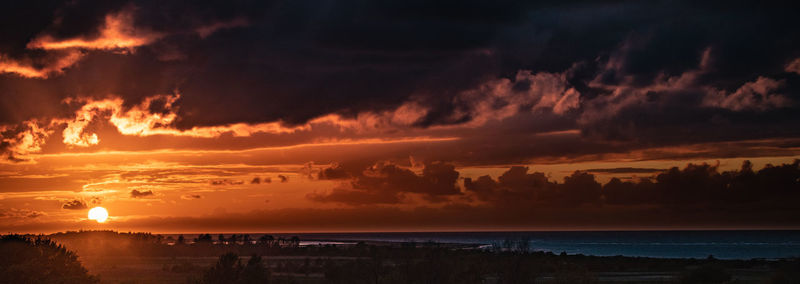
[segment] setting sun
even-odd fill
[[[98,223],[102,223],[106,221],[108,218],[108,212],[105,208],[101,207],[95,207],[88,211],[88,219],[92,220],[96,220]]]
[[[727,0],[585,1],[452,1],[398,0],[364,1],[289,0],[184,1],[0,0],[0,283],[299,283],[483,283],[599,282],[656,283],[800,282],[800,155],[800,1]]]

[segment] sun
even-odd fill
[[[92,220],[96,220],[98,223],[102,223],[106,221],[108,218],[108,212],[105,208],[101,207],[95,207],[91,209],[90,209],[88,213],[88,219]]]

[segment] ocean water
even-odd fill
[[[768,259],[800,257],[800,231],[794,230],[714,230],[712,231],[548,231],[526,232],[402,232],[380,233],[319,233],[271,234],[276,237],[285,237],[298,236],[301,240],[300,245],[353,244],[359,241],[400,242],[426,242],[470,244],[486,247],[495,246],[502,247],[506,240],[516,243],[527,239],[530,250],[546,252],[603,256],[632,256],[666,258],[705,258],[711,255],[720,259],[744,259],[761,258]],[[251,238],[256,239],[263,234],[250,233]],[[185,234],[188,240],[194,238],[194,234]]]
[[[502,246],[506,240],[517,242],[527,239],[530,250],[558,253],[610,256],[616,255],[667,258],[705,258],[711,255],[720,259],[744,259],[761,258],[772,259],[777,258],[800,257],[800,231],[745,231],[572,231],[550,232],[426,232],[404,233],[336,233],[290,234],[298,236],[305,241],[321,240],[342,242],[353,241],[418,242],[427,242],[473,244],[492,246]]]

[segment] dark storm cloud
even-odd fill
[[[794,206],[800,196],[800,159],[793,163],[775,166],[768,165],[759,170],[753,170],[751,162],[745,161],[740,170],[720,173],[714,165],[688,165],[684,170],[676,167],[657,175],[652,180],[644,180],[638,183],[623,182],[615,178],[603,187],[603,192],[608,204],[660,204],[665,206],[681,208],[699,206],[730,207],[762,210],[768,207],[784,208]]]
[[[210,2],[108,1],[101,4],[85,1],[62,3],[55,1],[47,7],[10,7],[4,11],[25,11],[29,13],[10,13],[2,17],[8,22],[2,34],[9,47],[2,51],[11,55],[29,56],[40,51],[26,48],[33,37],[44,35],[60,40],[79,38],[97,38],[107,16],[126,11],[134,15],[133,28],[161,35],[159,40],[150,43],[125,56],[136,58],[132,60],[111,58],[93,62],[85,62],[75,68],[87,70],[115,65],[128,69],[136,65],[156,73],[167,72],[166,78],[154,81],[141,80],[152,91],[179,88],[189,93],[184,102],[184,125],[284,120],[290,122],[299,122],[329,112],[351,112],[395,105],[413,93],[411,88],[402,86],[414,82],[433,84],[438,80],[421,78],[414,73],[443,73],[447,70],[430,70],[438,64],[458,60],[461,54],[487,45],[498,26],[522,19],[525,11],[520,4],[510,3],[499,5],[478,2],[429,3],[425,1],[398,2],[258,1]],[[97,95],[120,94],[132,100],[153,94],[118,85],[105,88],[91,88]],[[241,111],[216,115],[208,113],[223,97],[226,104]],[[147,60],[165,56],[184,61],[164,63]],[[299,105],[296,97],[312,98]],[[44,84],[60,84],[58,78]],[[473,74],[465,78],[465,82],[475,79]],[[158,81],[165,81],[166,86],[158,87]],[[72,90],[79,87],[66,82]],[[12,26],[29,28],[20,31]],[[39,12],[38,18],[28,15]]]
[[[583,204],[598,204],[601,199],[601,185],[595,179],[593,175],[583,172],[575,172],[565,178],[563,183],[553,182],[544,174],[538,172],[528,173],[528,167],[514,166],[498,177],[497,181],[488,176],[482,176],[473,181],[469,178],[465,179],[464,186],[467,191],[475,193],[479,199],[497,206],[579,206]]]
[[[50,1],[40,4],[6,3],[2,20],[0,51],[10,63],[25,63],[26,72],[50,72],[48,78],[23,78],[12,72],[0,75],[0,124],[15,124],[35,118],[64,117],[74,106],[62,105],[63,98],[79,96],[104,97],[113,94],[123,97],[128,107],[151,95],[181,92],[176,125],[182,128],[243,122],[282,121],[292,125],[330,112],[350,116],[367,111],[391,110],[411,101],[431,109],[410,126],[421,127],[470,123],[482,117],[487,110],[476,105],[483,101],[495,109],[511,103],[508,97],[493,98],[490,92],[476,92],[473,97],[462,95],[503,78],[514,96],[537,87],[536,73],[555,78],[566,99],[560,109],[534,109],[542,96],[518,103],[521,115],[536,121],[558,115],[558,130],[580,129],[593,152],[603,152],[602,141],[627,142],[618,151],[644,147],[734,140],[800,136],[798,110],[800,79],[793,64],[800,56],[800,33],[794,27],[794,4],[736,1],[695,3],[691,1],[510,1],[496,2],[472,1],[246,1],[218,2],[106,1],[102,3],[83,1]],[[79,47],[80,60],[70,65],[58,65],[61,51],[30,48],[31,41],[46,36],[56,40],[100,38],[108,16],[129,13],[132,27],[145,42],[134,47],[113,50]],[[550,149],[526,149],[519,159],[549,153]],[[525,148],[508,139],[492,147]],[[586,147],[549,145],[573,153]]]
[[[62,205],[63,210],[64,209],[75,210],[80,210],[87,209],[88,207],[86,203],[84,201],[76,199],[77,200],[73,200],[69,201]]]
[[[322,180],[326,180],[345,179],[350,177],[350,173],[338,164],[331,167],[322,169],[318,174],[318,179]]]
[[[392,164],[379,163],[360,172],[346,174],[354,177],[352,180],[335,188],[330,193],[315,193],[307,195],[307,199],[323,202],[337,202],[354,205],[373,204],[392,204],[402,202],[404,194],[411,193],[420,194],[429,201],[438,202],[445,201],[448,197],[457,195],[461,193],[456,183],[459,174],[453,165],[435,162],[426,164],[420,175],[411,170]],[[342,171],[342,168],[337,166],[334,171]]]
[[[611,205],[635,207],[648,206],[672,211],[677,210],[686,210],[680,214],[689,214],[711,208],[722,210],[741,210],[755,213],[762,210],[780,210],[793,207],[800,197],[800,160],[796,160],[793,164],[767,165],[759,170],[753,169],[750,161],[745,161],[739,170],[719,172],[716,166],[705,164],[690,164],[682,169],[675,167],[648,178],[635,182],[613,178],[602,187],[591,174],[576,172],[565,178],[563,183],[550,181],[544,173],[534,172],[529,174],[527,167],[512,167],[495,180],[489,176],[482,176],[476,179],[466,179],[464,185],[467,192],[474,193],[478,199],[498,208],[508,208],[532,206],[547,207],[551,206],[564,207]]]
[[[141,198],[153,196],[155,194],[150,190],[142,190],[142,191],[134,189],[130,193],[130,197],[135,198]]]

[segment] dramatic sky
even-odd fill
[[[46,232],[83,229],[143,230],[157,232],[220,232],[567,229],[668,228],[800,228],[800,52],[797,8],[779,1],[332,1],[67,1],[2,1],[0,14],[0,232]],[[103,225],[86,219],[86,211],[95,206],[107,207],[112,217]]]

